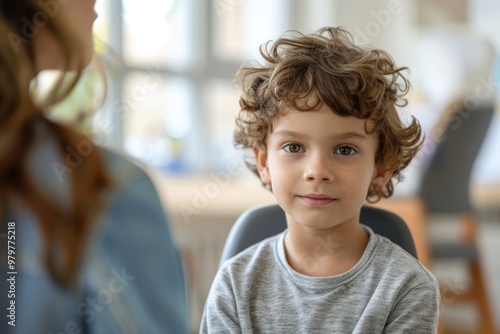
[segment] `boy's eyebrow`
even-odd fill
[[[368,136],[365,134],[360,133],[356,132],[345,132],[347,133],[343,133],[339,135],[338,136],[338,137],[346,139],[357,138],[357,139],[366,140],[368,139]]]
[[[307,137],[307,135],[292,131],[285,130],[281,130],[281,131],[274,132],[274,134],[279,136],[286,137],[302,138]]]
[[[344,132],[335,136],[336,138],[345,139],[354,139],[367,140],[368,138],[369,137],[365,134],[360,133],[356,132]],[[278,131],[273,134],[284,137],[300,138],[304,138],[308,137],[308,135],[299,133],[294,131],[282,130],[283,131]]]

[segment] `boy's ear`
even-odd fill
[[[371,186],[372,190],[372,191],[376,192],[379,191],[385,187],[385,186],[391,178],[393,173],[392,169],[387,166],[381,165],[379,165],[375,167],[375,169],[374,174]]]
[[[254,156],[256,161],[256,166],[261,179],[263,183],[267,185],[271,184],[271,179],[269,170],[268,166],[267,151],[265,148],[259,147],[253,149]]]

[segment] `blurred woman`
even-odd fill
[[[93,57],[92,27],[96,17],[94,9],[95,0],[26,0],[8,1],[0,0],[0,193],[1,241],[0,246],[1,314],[0,333],[187,333],[187,306],[182,266],[172,238],[168,221],[152,182],[142,169],[119,155],[95,146],[87,137],[71,128],[51,121],[46,116],[48,110],[68,95]],[[34,80],[43,70],[60,70],[61,77],[45,96],[34,96]]]

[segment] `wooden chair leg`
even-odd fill
[[[484,277],[480,262],[476,261],[469,263],[469,269],[471,280],[471,298],[476,303],[479,322],[480,333],[491,334],[495,334],[495,326],[490,305],[486,287],[486,281]],[[477,244],[478,231],[479,221],[474,213],[464,213],[460,218],[462,236],[462,240],[467,243],[474,245]]]
[[[479,221],[474,213],[467,212],[460,215],[459,220],[462,241],[471,245],[477,245],[478,231]]]
[[[496,334],[494,319],[493,320],[492,310],[490,306],[487,290],[485,286],[486,282],[479,262],[478,261],[470,263],[469,267],[471,276],[472,290],[473,297],[475,302],[476,302],[478,314],[480,333],[489,334]]]
[[[444,334],[446,333],[444,327],[443,322],[440,316],[440,319],[438,321],[437,334]]]

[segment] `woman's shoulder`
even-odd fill
[[[106,170],[112,181],[112,186],[106,196],[108,205],[118,202],[125,206],[127,201],[135,204],[139,203],[162,207],[163,205],[160,200],[155,184],[147,171],[149,169],[144,164],[123,152],[107,148],[98,147],[98,152],[102,156]],[[150,203],[143,203],[147,201]]]
[[[107,148],[96,146],[99,153],[102,157],[109,174],[114,179],[115,183],[122,184],[136,180],[138,178],[149,178],[145,171],[145,167],[142,163],[123,152]]]
[[[163,227],[168,219],[154,182],[147,172],[147,168],[139,162],[122,152],[110,149],[98,147],[98,149],[104,161],[105,167],[109,175],[112,179],[112,186],[104,196],[105,203],[104,214],[108,221],[118,223],[116,217],[120,217],[119,222],[120,226],[124,226],[126,222],[130,221],[133,226],[141,225],[143,227]]]

